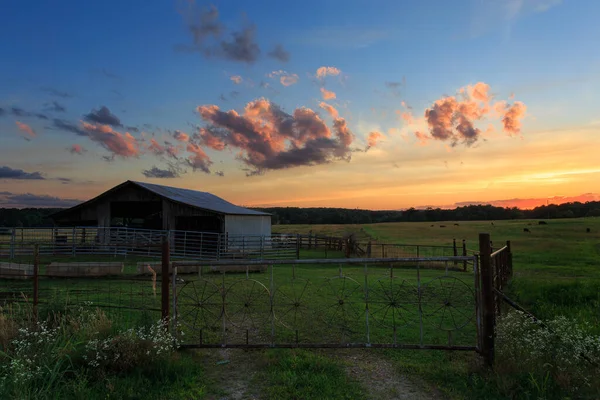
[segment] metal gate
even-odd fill
[[[466,350],[479,350],[480,313],[478,260],[476,256],[376,259],[256,260],[205,263],[189,274],[173,262],[173,310],[173,321],[183,347],[234,347],[257,348],[284,347],[366,347]],[[474,270],[467,272],[463,271],[463,261],[471,262]]]

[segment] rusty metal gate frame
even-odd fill
[[[482,315],[479,262],[478,255],[468,256],[405,258],[351,259],[275,260],[246,260],[198,262],[197,280],[189,280],[185,274],[178,275],[178,263],[174,260],[172,272],[172,327],[174,332],[179,332],[178,327],[185,326],[197,335],[197,340],[192,341],[180,336],[181,347],[202,348],[386,348],[456,350],[480,352],[482,344]],[[364,326],[365,341],[317,342],[299,342],[298,337],[298,329],[295,330],[295,340],[279,342],[275,339],[276,325],[284,323],[277,320],[274,309],[278,307],[274,300],[276,291],[273,273],[275,266],[291,266],[293,279],[296,279],[295,272],[297,266],[308,265],[339,265],[337,276],[326,279],[331,286],[331,280],[341,280],[344,291],[347,282],[358,287],[362,285],[351,277],[344,275],[342,265],[364,265]],[[369,310],[369,295],[372,290],[368,285],[368,264],[390,264],[390,279],[393,279],[394,266],[403,263],[416,264],[417,291],[418,299],[419,343],[403,343],[396,340],[396,325],[393,326],[393,339],[388,342],[371,340],[370,329],[375,312]],[[448,344],[425,344],[424,339],[424,323],[423,298],[425,294],[437,297],[434,290],[428,291],[428,285],[437,280],[442,289],[444,280],[452,280],[451,296],[458,281],[471,291],[474,309],[469,319],[460,328],[454,320],[455,329],[448,329]],[[228,329],[233,330],[237,327],[231,316],[243,314],[241,325],[250,323],[252,327],[270,330],[261,342],[251,342],[249,338],[249,328],[245,326],[245,334],[235,340],[228,340]],[[452,345],[452,332],[463,328],[474,321],[476,326],[476,343],[472,345]],[[196,320],[191,327],[180,312],[180,307],[186,299],[184,295],[192,284],[196,299],[187,299],[189,305],[198,309],[186,312],[189,314],[196,310],[195,317],[202,319],[205,325],[196,326]],[[465,262],[471,262],[474,270],[465,274],[474,280],[472,288],[463,281],[448,274],[448,264],[461,265]],[[443,275],[431,279],[427,282],[422,282],[420,265],[433,262],[445,263],[445,271]],[[254,316],[251,311],[245,310],[255,307],[253,295],[258,293],[257,298],[264,298],[268,294],[268,302],[262,305],[268,309],[268,316],[263,315],[259,320],[251,320]],[[245,276],[225,286],[225,266],[242,268],[240,272],[245,272]],[[203,278],[203,267],[221,268],[221,286]],[[268,274],[269,287],[251,276],[250,267],[265,266]],[[221,340],[217,342],[208,342],[204,340],[205,332],[211,327],[215,332],[218,325],[206,325],[219,323]],[[436,312],[446,307],[454,307],[448,297]],[[388,309],[397,307],[396,298],[389,299]],[[202,294],[199,299],[195,283],[204,284],[200,289]],[[344,294],[339,295],[333,294],[339,297],[340,310],[343,306]],[[239,295],[233,289],[237,284],[243,293]],[[297,297],[294,306],[297,308],[301,306]],[[441,331],[444,318],[444,313],[439,325]],[[207,318],[213,319],[210,323]]]

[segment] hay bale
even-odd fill
[[[46,275],[52,277],[96,277],[120,275],[123,273],[124,266],[124,262],[82,262],[78,263],[74,262],[69,263],[59,262],[53,262],[46,268]]]
[[[34,267],[32,264],[24,264],[10,263],[2,262],[0,265],[0,279],[28,279],[33,277]]]

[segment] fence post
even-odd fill
[[[462,255],[466,257],[467,255],[466,242],[464,238],[462,241]],[[466,272],[467,268],[467,260],[463,261],[463,271]]]
[[[481,277],[482,303],[483,312],[482,337],[482,350],[484,359],[487,365],[492,367],[494,359],[494,346],[495,304],[494,306],[495,298],[493,284],[493,273],[491,263],[491,248],[490,235],[486,233],[479,233],[479,250]]]
[[[458,255],[456,240],[454,237],[453,242],[453,253],[454,257],[457,257]],[[458,263],[455,259],[454,264],[454,266],[457,267]]]
[[[298,234],[296,236],[296,259],[300,259],[300,255],[301,241],[301,236],[302,235]]]
[[[371,248],[372,244],[370,240],[369,241],[367,244],[367,258],[371,258],[372,250],[372,246]]]
[[[76,229],[74,226],[72,229],[72,256],[75,257],[76,255]]]
[[[16,229],[17,228],[13,228],[12,230],[10,248],[10,258],[14,260],[15,250],[16,230]]]
[[[170,252],[170,248],[169,237],[163,239],[162,250],[162,258],[161,291],[161,315],[165,329],[169,328],[169,283]]]
[[[39,289],[39,245],[35,243],[34,248],[34,253],[33,276],[33,311],[34,321],[37,322],[38,318]]]
[[[507,261],[508,277],[511,278],[512,278],[513,268],[513,263],[511,246],[511,242],[509,241],[506,242],[507,250]]]
[[[308,249],[310,250],[312,247],[312,230],[309,231],[308,240]]]

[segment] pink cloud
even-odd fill
[[[188,152],[192,153],[187,160],[189,164],[194,170],[199,169],[206,173],[210,173],[210,166],[212,162],[209,157],[204,151],[201,147],[194,143],[188,143],[186,148]]]
[[[329,75],[330,76],[336,76],[340,74],[341,70],[335,67],[327,66],[322,66],[317,69],[316,73],[316,77],[320,79],[324,78]]]
[[[323,99],[326,100],[336,99],[336,96],[335,92],[326,90],[325,88],[320,88],[320,90],[322,94]]]
[[[236,84],[241,84],[243,80],[244,79],[240,76],[238,75],[234,75],[230,77],[230,80]]]
[[[275,78],[279,77],[280,84],[287,87],[297,83],[299,81],[299,77],[297,74],[289,73],[283,70],[277,70],[279,71],[274,71],[266,75],[271,78]]]
[[[188,142],[189,140],[189,135],[181,131],[177,130],[173,133],[173,137],[177,140],[183,142]]]
[[[242,113],[232,110],[225,112],[215,105],[198,106],[197,110],[201,117],[209,125],[199,130],[199,138],[203,144],[217,150],[221,150],[225,148],[238,149],[236,157],[250,167],[249,175],[260,174],[267,170],[279,169],[328,163],[336,159],[349,159],[351,154],[349,146],[355,138],[343,118],[334,118],[332,131],[314,110],[304,107],[295,109],[292,114],[286,113],[277,105],[265,99],[257,99],[247,104]]]
[[[16,121],[15,123],[18,129],[22,132],[27,136],[31,138],[35,138],[37,136],[34,130],[28,125],[19,121]]]
[[[319,105],[319,107],[323,109],[334,119],[339,117],[339,113],[338,112],[334,107],[324,102],[320,102]]]
[[[379,141],[385,137],[382,133],[375,131],[369,133],[367,140],[367,149],[376,146],[378,142]]]
[[[521,130],[521,121],[524,117],[526,113],[527,108],[524,103],[518,101],[510,106],[506,106],[505,112],[502,118],[503,130],[511,136],[519,135]]]
[[[113,128],[108,125],[98,124],[93,124],[81,121],[82,128],[91,140],[97,143],[115,155],[125,158],[132,157],[137,157],[140,153],[138,141],[131,135],[127,132],[123,134],[113,130]]]
[[[426,145],[431,138],[431,137],[424,133],[418,131],[414,133],[416,137],[419,141],[419,144],[423,146]]]
[[[69,152],[73,154],[82,154],[86,151],[81,145],[77,144],[73,144],[69,149]]]

